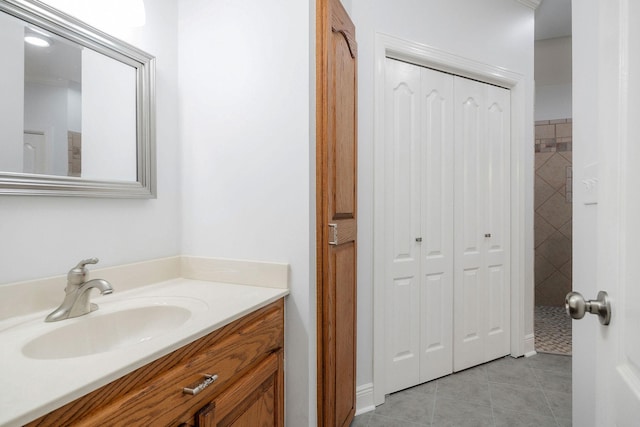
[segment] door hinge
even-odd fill
[[[338,224],[334,223],[330,223],[329,226],[329,239],[328,244],[331,245],[338,245]]]

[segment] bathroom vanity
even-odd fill
[[[110,425],[145,426],[222,426],[231,425],[284,426],[283,383],[283,300],[281,299],[226,326],[72,402],[28,424],[30,426],[51,426],[70,425],[87,426]]]
[[[116,267],[92,270],[91,277],[107,280],[113,285],[113,295],[91,297],[100,308],[85,315],[54,322],[45,322],[46,317],[61,299],[67,277],[63,276],[0,286],[0,361],[0,376],[4,385],[0,390],[0,426],[89,426],[112,425],[143,426],[214,426],[237,425],[284,426],[284,299],[288,292],[288,265],[179,256]]]
[[[83,259],[67,275],[61,275],[73,265],[48,266],[39,271],[55,271],[58,276],[18,283],[0,283],[0,427],[29,425],[70,426],[163,426],[284,425],[283,398],[284,298],[288,293],[288,264],[178,256],[102,269],[86,268],[98,262],[96,258]],[[0,21],[4,90],[1,104],[0,196],[21,195],[156,199],[156,134],[173,136],[177,123],[156,125],[155,57],[90,25],[37,0],[0,0]],[[90,237],[97,250],[118,239],[117,247],[132,246],[115,257],[138,260],[145,248],[163,240],[168,243],[151,252],[175,254],[180,236],[173,232],[165,238],[137,241],[148,234],[161,235],[167,225],[164,220],[133,234],[114,235],[110,212],[123,206],[117,201],[97,216],[83,211],[74,228],[103,226],[99,219],[107,219],[106,240]],[[165,57],[174,57],[176,37],[154,37],[165,30],[160,11],[175,12],[175,3],[160,2],[153,9],[154,21],[130,37],[136,40],[146,40]],[[121,216],[130,225],[148,218],[149,211],[173,218],[179,211],[168,198],[161,204],[169,209],[135,203],[135,217]],[[161,98],[175,90],[177,62],[170,60],[161,67]],[[10,277],[33,278],[37,271],[27,268]],[[89,236],[73,240],[74,252]],[[39,258],[27,249],[30,264]],[[67,256],[58,244],[56,258]],[[37,237],[52,242],[54,234]],[[177,35],[178,26],[172,26],[173,36]],[[15,259],[24,256],[16,250]]]

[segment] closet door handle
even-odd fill
[[[486,238],[490,238],[491,237],[491,233],[487,233],[483,236]]]

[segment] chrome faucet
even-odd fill
[[[65,288],[65,298],[62,304],[45,319],[46,322],[52,322],[80,316],[87,314],[98,309],[97,305],[89,302],[90,294],[91,289],[96,288],[104,295],[113,293],[113,289],[107,280],[100,279],[95,279],[87,281],[88,273],[87,264],[95,264],[99,262],[98,258],[91,258],[80,261],[77,266],[70,270],[67,276],[67,284]]]

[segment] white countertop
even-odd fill
[[[0,322],[0,426],[18,426],[31,421],[195,340],[231,322],[288,294],[288,289],[253,286],[177,278],[120,292],[114,283],[114,294],[93,297],[92,301],[100,306],[99,310],[77,318],[50,323],[43,322],[50,310],[42,311],[9,318]],[[117,310],[123,305],[138,298],[184,298],[198,300],[192,316],[182,326],[167,331],[149,340],[104,352],[79,357],[55,359],[35,359],[25,356],[22,351],[25,344],[44,333],[74,322],[81,322],[91,316],[100,316]]]

